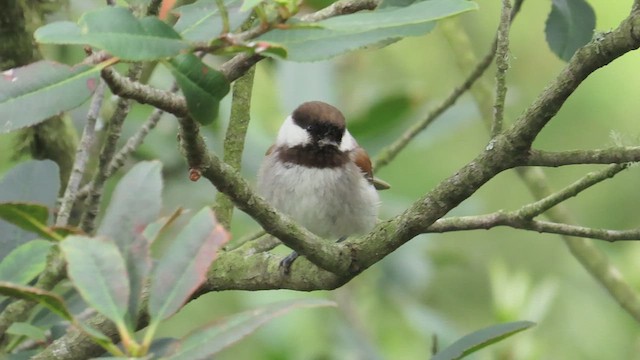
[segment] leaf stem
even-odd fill
[[[226,34],[230,32],[230,24],[228,12],[223,0],[216,0],[216,2],[222,21],[222,29],[221,34]]]

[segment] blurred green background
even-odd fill
[[[427,359],[435,335],[441,348],[475,329],[506,321],[527,320],[538,322],[538,326],[476,354],[473,359],[640,359],[640,327],[574,259],[558,236],[506,229],[419,236],[338,290],[307,293],[284,291],[210,293],[190,303],[160,330],[164,336],[180,335],[220,317],[279,300],[310,297],[335,298],[339,308],[301,310],[273,322],[224,353],[222,359]],[[253,182],[260,161],[286,115],[304,100],[323,100],[338,106],[347,116],[351,131],[373,157],[412,123],[422,118],[468,76],[456,65],[462,54],[453,51],[440,27],[426,36],[406,39],[382,49],[361,50],[329,61],[302,64],[269,60],[258,64],[253,95],[252,118],[241,172]],[[536,148],[554,150],[599,148],[619,144],[637,144],[639,116],[640,53],[630,53],[589,77],[535,141]],[[487,144],[488,135],[473,97],[465,95],[378,175],[393,185],[382,194],[381,219],[391,218],[473,158]],[[565,65],[550,52],[544,37],[544,25],[552,1],[526,1],[512,29],[506,120],[511,123]],[[622,229],[638,227],[640,171],[635,167],[565,203],[579,225]],[[213,202],[216,192],[206,181],[189,182],[186,166],[176,147],[176,120],[167,115],[136,154],[137,159],[159,158],[164,163],[165,187],[165,213],[179,206],[196,209]],[[449,215],[470,215],[517,208],[534,200],[514,172],[505,172],[489,183]],[[480,58],[487,53],[497,28],[500,1],[478,1],[481,10],[457,18],[472,42],[468,52]],[[609,244],[597,243],[635,289],[640,289],[640,272],[637,268],[640,246],[633,242]],[[589,0],[597,15],[597,31],[603,32],[616,27],[629,11],[632,1]],[[565,186],[598,166],[578,166],[544,170],[555,189]],[[230,103],[228,98],[222,103],[219,121],[204,132],[211,148],[220,153]],[[232,229],[235,240],[258,229],[257,225],[245,215],[236,211]],[[149,106],[136,105],[125,125],[125,138],[133,133],[150,112]],[[73,0],[67,13],[56,15],[55,19],[75,18],[104,2]],[[83,56],[80,48],[46,48],[48,56],[71,64]],[[0,137],[0,170],[10,168],[11,135]],[[151,78],[151,84],[168,88],[171,79],[166,69],[158,67]],[[72,113],[80,128],[86,105]],[[483,79],[493,87],[494,66]],[[222,60],[209,59],[214,66]]]

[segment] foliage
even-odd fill
[[[77,343],[90,339],[113,356],[174,359],[224,356],[223,350],[253,333],[272,320],[295,309],[337,305],[332,301],[308,299],[279,302],[227,316],[217,308],[205,310],[218,318],[199,327],[192,323],[181,335],[175,314],[189,311],[187,304],[209,291],[235,289],[252,290],[286,288],[302,290],[331,289],[343,284],[408,240],[397,241],[399,235],[508,226],[518,229],[546,232],[555,225],[567,225],[554,233],[579,235],[612,241],[637,239],[637,232],[570,227],[567,220],[540,221],[538,215],[556,216],[553,207],[597,183],[627,169],[637,148],[620,146],[607,172],[592,173],[557,193],[536,193],[541,200],[517,208],[473,217],[442,217],[465,199],[430,201],[432,192],[410,205],[400,198],[418,198],[424,190],[423,178],[435,186],[436,176],[444,178],[458,165],[420,150],[410,150],[411,157],[443,167],[413,163],[403,167],[420,172],[419,176],[387,171],[409,218],[432,213],[423,209],[444,211],[422,228],[399,215],[372,234],[348,241],[348,247],[318,245],[310,250],[305,246],[291,278],[279,274],[271,240],[237,239],[229,245],[230,233],[217,222],[206,195],[162,182],[184,169],[172,135],[149,139],[138,154],[163,160],[126,162],[165,111],[179,117],[179,143],[192,180],[205,178],[264,226],[264,212],[274,216],[272,232],[301,233],[258,200],[237,173],[205,148],[208,143],[228,156],[229,148],[220,149],[223,114],[233,81],[266,56],[276,61],[313,62],[352,54],[340,59],[344,84],[357,83],[356,91],[343,90],[343,105],[350,104],[350,130],[372,150],[396,137],[400,140],[383,149],[376,163],[385,165],[478,80],[466,80],[444,104],[425,118],[417,103],[428,104],[433,94],[417,96],[405,80],[394,90],[396,72],[381,65],[374,70],[375,87],[365,80],[351,81],[373,58],[394,52],[408,71],[434,67],[419,56],[422,38],[382,50],[404,38],[422,36],[462,14],[478,9],[476,2],[464,0],[378,1],[342,0],[327,9],[301,16],[298,12],[312,4],[286,0],[200,0],[175,8],[176,22],[156,16],[160,1],[133,0],[88,10],[75,21],[55,21],[38,28],[33,36],[46,49],[85,49],[87,57],[68,66],[47,59],[5,71],[0,78],[0,132],[13,134],[83,105],[92,97],[73,175],[56,205],[57,171],[51,162],[29,162],[13,167],[0,183],[0,232],[4,237],[0,245],[0,327],[1,351],[27,357],[36,349],[44,359],[56,350],[52,340],[69,341],[64,332],[73,328],[83,334]],[[557,294],[551,281],[497,267],[489,275],[490,285],[475,282],[481,272],[468,269],[472,255],[455,250],[429,251],[433,259],[425,264],[423,247],[400,260],[386,259],[373,272],[383,286],[351,287],[371,297],[359,296],[355,306],[335,292],[342,320],[350,324],[348,341],[362,346],[366,358],[381,357],[377,344],[394,340],[367,341],[377,336],[364,329],[358,316],[378,323],[416,322],[421,345],[430,333],[443,334],[449,347],[439,352],[433,345],[433,360],[459,359],[534,326],[529,320],[542,321]],[[595,26],[595,11],[586,0],[553,0],[544,33],[549,48],[557,57],[575,67],[574,53],[590,58],[590,44]],[[484,309],[472,314],[455,294],[452,304],[438,303],[456,284],[434,284],[408,275],[438,262],[461,265],[474,290],[492,288],[494,315]],[[574,255],[633,317],[637,297],[598,252],[580,255],[590,245],[566,240]],[[124,118],[141,111],[137,104],[131,112],[131,99],[156,107],[152,115],[117,153],[118,138],[131,132],[130,121],[121,129]],[[282,92],[294,99],[326,74],[313,72],[321,67],[310,65],[311,72],[293,75],[297,88]],[[249,79],[248,92],[261,91],[256,102],[273,113],[274,92],[260,71],[255,88]],[[458,317],[466,329],[487,326],[455,341],[460,335],[429,311],[454,307],[447,321]],[[469,196],[484,182],[466,183],[464,168],[454,176],[455,188],[442,183],[453,197],[473,187]],[[163,188],[179,206],[208,205],[193,214],[180,208],[163,218]],[[488,145],[469,142],[474,158],[480,148],[498,153],[504,134],[497,134]],[[241,101],[246,92],[234,93],[233,105],[241,104],[239,119],[249,121],[250,106]],[[315,327],[295,340],[306,344],[330,331]],[[453,87],[451,72],[435,70],[433,82]],[[160,82],[173,84],[182,93],[155,88],[157,81],[147,75],[165,72]],[[396,305],[403,316],[391,312],[362,313],[373,303],[379,308]],[[123,166],[129,169],[113,189],[104,182]],[[505,248],[480,254],[483,269]],[[514,1],[515,8],[502,24],[508,38],[509,25],[523,1]],[[247,220],[234,220],[233,231],[246,236]],[[473,174],[491,173],[491,163],[471,166]],[[488,106],[475,89],[470,90],[482,114]],[[504,169],[531,165],[503,157]],[[265,137],[254,136],[246,145],[253,153]],[[557,167],[544,153],[527,148],[539,160]],[[116,98],[112,106],[103,94],[105,82]],[[325,264],[313,261],[325,254],[338,254]],[[413,288],[410,301],[393,293]],[[498,352],[522,337],[486,350]],[[287,344],[281,345],[282,353],[265,354],[270,358],[283,358]],[[343,268],[324,271],[336,258]],[[505,71],[509,66],[506,56],[496,64]],[[60,221],[62,208],[68,210],[69,221]],[[105,135],[92,133],[106,122]],[[410,178],[419,179],[410,186],[398,185]],[[497,112],[503,97],[489,107]],[[219,61],[230,54],[236,56],[219,66]],[[376,97],[369,97],[368,87],[376,88]],[[421,296],[436,304],[419,304]],[[515,126],[528,120],[526,111]],[[126,78],[119,73],[123,69],[130,70]],[[481,133],[471,125],[465,131]],[[421,144],[438,141],[432,136]],[[324,348],[322,355],[337,351]],[[375,50],[354,55],[360,49]],[[352,67],[349,59],[361,59]],[[401,133],[410,120],[415,122]]]

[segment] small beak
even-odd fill
[[[317,141],[320,146],[334,146],[338,147],[339,144],[334,141],[329,139],[324,138]]]

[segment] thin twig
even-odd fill
[[[534,231],[542,233],[558,234],[568,236],[575,236],[600,240],[611,242],[620,241],[640,240],[640,228],[628,230],[616,230],[592,228],[561,223],[522,219],[517,212],[497,212],[485,215],[458,217],[440,219],[426,229],[425,233],[441,233],[466,230],[475,230],[482,229],[486,230],[501,226],[507,226],[516,229]]]
[[[633,288],[619,275],[620,271],[610,262],[605,253],[601,250],[589,239],[560,235],[572,254],[581,264],[609,293],[615,301],[635,319],[640,321],[640,298]],[[540,167],[520,167],[515,170],[535,198],[543,198],[552,194],[547,178]],[[472,89],[472,93],[478,104],[486,124],[490,126],[492,114],[491,92],[486,89],[491,87],[483,80],[476,89]],[[569,212],[563,204],[559,204],[545,213],[546,217],[557,223],[573,223]],[[473,59],[473,53],[469,52],[468,38],[464,32],[460,30],[459,35],[464,41],[453,47],[457,51],[456,58],[461,59]],[[521,1],[514,4],[514,11],[521,5]],[[470,64],[460,64],[463,69],[467,69]],[[451,40],[458,40],[458,37],[452,37]],[[529,150],[533,155],[537,152]]]
[[[494,108],[494,116],[491,129],[491,133],[494,138],[497,135],[502,131],[503,127],[504,109],[507,91],[506,82],[506,73],[509,67],[508,52],[509,54],[509,35],[510,23],[511,5],[510,0],[503,0],[499,27],[497,35],[496,66],[497,66],[496,77],[496,92]]]
[[[79,186],[85,172],[85,167],[88,161],[91,148],[95,141],[95,126],[104,98],[105,83],[101,80],[92,99],[87,116],[86,122],[76,154],[72,172],[66,187],[58,212],[56,220],[56,226],[67,226],[72,208],[75,203]]]
[[[104,185],[109,176],[108,169],[117,147],[117,143],[120,138],[123,124],[130,110],[131,100],[122,97],[117,100],[116,108],[108,124],[108,128],[105,142],[100,152],[99,159],[98,169],[91,183],[91,188],[85,202],[85,207],[80,227],[87,233],[92,233],[95,227],[95,221],[99,212],[99,207],[102,197],[102,193]],[[142,68],[141,64],[135,63],[129,71],[129,79],[136,80],[140,73]]]
[[[530,150],[529,155],[523,165],[534,166],[556,167],[560,166],[582,164],[608,164],[630,162],[640,162],[640,146],[633,146],[631,147],[615,147],[606,149],[584,150],[576,150],[557,152],[551,152],[536,150]]]
[[[497,51],[497,34],[489,52],[475,67],[470,74],[461,85],[454,89],[450,95],[427,115],[423,120],[413,125],[401,136],[391,144],[381,150],[376,158],[373,162],[373,168],[375,172],[381,168],[389,164],[412,140],[448,109],[455,104],[458,99],[471,88],[476,81],[481,77],[491,64]],[[523,0],[516,0],[509,18],[512,23],[519,11]]]
[[[561,190],[523,207],[517,211],[518,216],[524,219],[531,219],[543,213],[551,208],[589,188],[598,183],[613,177],[620,172],[628,168],[629,164],[613,164],[602,170],[589,173],[577,181]]]

